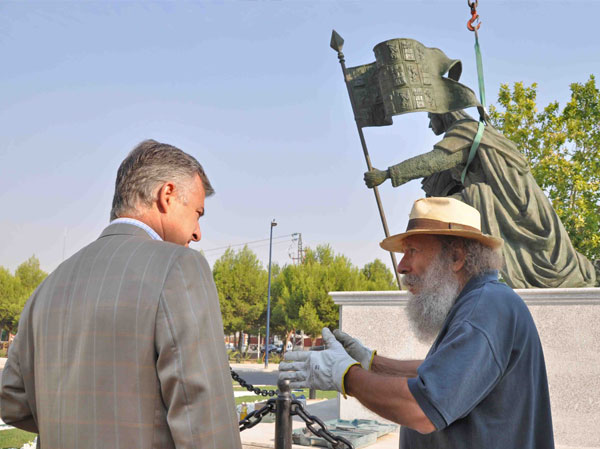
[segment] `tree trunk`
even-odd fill
[[[294,331],[293,329],[287,333],[286,336],[283,346],[282,351],[282,356],[284,355],[287,349],[287,345],[290,340],[292,333],[295,333],[295,329]],[[293,351],[293,346],[292,349]]]
[[[238,351],[241,355],[242,351],[243,344],[244,338],[244,333],[243,331],[239,331],[238,346],[237,344]]]

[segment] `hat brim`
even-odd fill
[[[391,236],[380,242],[380,247],[385,250],[395,252],[403,252],[404,248],[403,241],[407,238],[414,235],[446,235],[467,238],[476,240],[484,245],[494,249],[500,248],[504,242],[502,239],[487,235],[479,232],[455,229],[414,229],[409,231]]]

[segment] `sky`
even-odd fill
[[[283,266],[298,249],[292,234],[301,233],[304,248],[327,244],[360,267],[378,258],[391,265],[389,255],[377,246],[384,236],[373,193],[362,180],[366,166],[337,56],[329,47],[332,28],[346,40],[343,49],[348,67],[373,62],[373,46],[391,38],[412,38],[464,62],[461,82],[477,91],[473,35],[465,26],[470,15],[466,0],[424,1],[288,1],[150,2],[116,1],[38,2],[0,1],[0,265],[12,270],[34,254],[47,272],[97,237],[108,222],[117,166],[141,140],[150,138],[176,146],[196,157],[204,167],[217,193],[206,200],[206,214],[201,220],[202,240],[191,247],[204,251],[211,266],[228,246],[238,250],[247,241],[265,267],[268,263],[270,222],[275,219],[279,225],[273,228],[273,261]],[[597,32],[600,1],[512,1],[480,0],[478,8],[482,24],[479,32],[488,104],[494,104],[501,83],[538,83],[538,106],[569,101],[569,84],[600,74],[600,36]],[[425,113],[396,116],[392,126],[364,129],[373,167],[384,168],[430,150],[438,138],[431,133]],[[388,181],[379,188],[391,234],[404,231],[413,201],[423,196],[419,179],[394,189]]]

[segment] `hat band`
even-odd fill
[[[448,229],[455,230],[464,230],[469,231],[476,232],[481,234],[481,230],[471,226],[457,223],[446,222],[438,220],[422,218],[415,218],[409,220],[407,227],[407,232],[413,230],[417,229],[438,230],[444,230]]]

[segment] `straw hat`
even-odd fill
[[[389,251],[403,252],[403,240],[410,236],[422,234],[437,235],[446,235],[474,239],[491,248],[499,248],[503,243],[502,239],[481,233],[481,218],[478,210],[456,199],[445,197],[432,197],[417,200],[414,204],[410,214],[406,232],[388,237],[379,244],[382,248]]]

